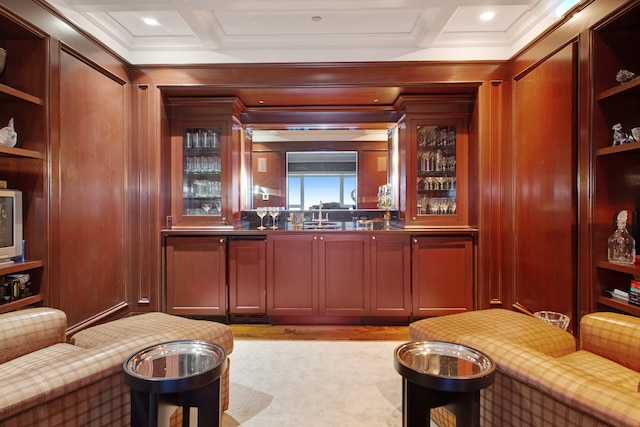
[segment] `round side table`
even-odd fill
[[[495,374],[495,364],[489,357],[474,349],[453,343],[424,341],[406,343],[397,347],[394,353],[394,367],[403,378],[403,427],[415,427],[430,426],[430,409],[443,406],[456,416],[456,427],[466,426],[480,427],[480,390],[492,385]]]
[[[131,427],[158,427],[158,415],[160,407],[166,405],[183,406],[183,426],[189,426],[190,408],[198,408],[198,427],[219,426],[221,417],[220,377],[227,365],[226,352],[220,345],[205,341],[174,341],[154,345],[139,351],[129,357],[124,363],[125,382],[131,389]]]

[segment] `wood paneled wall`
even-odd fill
[[[358,173],[357,206],[361,209],[376,209],[378,204],[378,186],[388,183],[388,164],[389,156],[387,150],[382,151],[364,150],[359,152],[358,161]]]
[[[528,210],[536,207],[553,218],[561,208],[563,220],[577,214],[577,236],[567,234],[568,221],[562,224],[562,253],[568,240],[578,245],[578,282],[582,294],[588,295],[591,267],[589,244],[590,196],[589,89],[593,84],[588,65],[590,52],[588,29],[627,0],[598,0],[585,2],[581,13],[557,25],[509,61],[469,62],[414,62],[315,64],[247,64],[132,67],[38,1],[4,0],[2,6],[18,14],[50,36],[49,74],[41,77],[49,82],[49,145],[50,216],[46,233],[51,251],[46,261],[51,290],[44,303],[68,310],[71,326],[118,312],[159,309],[162,292],[160,282],[161,257],[159,233],[168,212],[168,199],[160,190],[167,187],[168,167],[165,138],[167,126],[162,96],[178,87],[194,95],[247,96],[246,105],[256,105],[257,96],[315,89],[332,95],[336,105],[348,105],[341,88],[372,88],[371,97],[396,90],[406,94],[437,92],[454,85],[476,84],[479,97],[471,127],[477,158],[477,195],[479,236],[477,308],[515,303],[534,304],[534,292],[543,294],[555,284],[538,276],[532,284],[514,286],[514,280],[528,280],[528,253],[539,254],[550,249],[546,239],[523,249],[521,240],[528,236],[515,234],[514,227],[533,228],[534,222],[541,235],[555,231],[548,223],[534,218]],[[543,96],[527,96],[528,79],[551,79],[539,89],[546,90],[558,82],[563,95],[579,93],[578,105],[551,107]],[[381,107],[373,113],[331,111],[317,120],[343,117],[344,121],[376,116],[381,122],[394,116]],[[538,153],[529,151],[548,139],[566,141],[580,135],[577,149]],[[290,116],[292,123],[313,113],[293,111]],[[553,198],[527,198],[528,194],[547,194],[552,190]],[[545,155],[545,165],[525,157]],[[572,162],[559,164],[550,152]],[[545,300],[562,299],[573,298],[564,293]],[[573,49],[564,47],[579,42],[577,57]],[[578,60],[579,72],[568,66]],[[572,274],[562,270],[563,283]],[[263,117],[267,123],[282,116]],[[579,184],[570,188],[569,177]],[[554,115],[549,122],[543,112]],[[554,179],[539,177],[553,174]]]
[[[129,140],[126,113],[128,100],[126,83],[91,66],[75,55],[63,50],[60,56],[60,101],[59,142],[55,147],[55,162],[56,186],[51,189],[58,221],[54,230],[59,237],[52,245],[52,262],[58,269],[52,291],[57,292],[58,307],[67,313],[69,325],[74,325],[127,302],[127,259],[130,254],[127,244],[127,169]]]
[[[264,206],[286,206],[286,184],[285,180],[286,172],[286,157],[284,152],[278,151],[266,151],[262,152],[254,151],[252,158],[252,187],[259,187],[268,193],[269,200],[263,200],[263,192],[253,192],[253,208]]]
[[[512,221],[505,234],[508,238],[510,253],[506,259],[512,261],[512,270],[505,280],[505,285],[512,287],[513,300],[533,311],[542,310],[552,310],[564,313],[574,318],[576,279],[577,220],[576,165],[577,161],[576,104],[577,56],[576,46],[572,44],[565,47],[521,76],[515,78],[513,104],[514,108],[513,137],[508,152],[513,164],[513,188]]]

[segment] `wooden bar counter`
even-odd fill
[[[379,220],[374,220],[371,229],[364,229],[353,221],[329,221],[326,227],[295,229],[281,218],[278,228],[259,230],[254,222],[245,222],[242,227],[171,228],[162,231],[164,286],[164,309],[169,313],[193,316],[220,317],[232,322],[253,322],[315,324],[406,324],[417,318],[474,310],[475,259],[477,229],[460,227],[405,228],[401,222],[393,222],[387,230]]]

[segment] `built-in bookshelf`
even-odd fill
[[[10,119],[14,118],[14,127],[18,135],[18,141],[15,147],[0,146],[0,180],[6,181],[8,188],[20,190],[22,194],[23,226],[23,237],[25,241],[25,261],[0,265],[0,276],[22,273],[31,275],[30,294],[22,298],[8,301],[1,300],[0,313],[10,311],[27,306],[41,304],[45,299],[47,287],[46,268],[47,241],[46,212],[47,207],[46,174],[46,167],[48,139],[47,98],[47,63],[48,41],[46,36],[17,17],[0,8],[0,46],[7,51],[6,67],[0,75],[0,128],[6,126]]]
[[[607,261],[607,238],[615,231],[616,225],[615,219],[618,212],[628,210],[630,214],[640,208],[640,182],[637,178],[640,174],[640,142],[634,141],[613,145],[613,126],[619,123],[624,134],[631,134],[631,129],[640,125],[640,77],[624,82],[619,81],[618,74],[623,69],[640,75],[640,57],[634,53],[640,40],[640,2],[634,1],[592,30],[593,43],[592,62],[594,77],[593,145],[595,149],[594,173],[595,189],[593,225],[594,272],[593,289],[596,310],[612,310],[640,316],[640,306],[609,297],[614,288],[629,293],[631,279],[640,277],[640,266],[615,264]]]

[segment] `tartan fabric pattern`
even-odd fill
[[[131,340],[152,334],[156,339],[152,344],[176,340],[204,340],[221,345],[225,350],[227,357],[233,352],[233,336],[230,326],[212,321],[190,319],[159,312],[152,312],[124,318],[91,327],[74,334],[70,339],[71,344],[86,348],[93,348],[123,339]],[[221,377],[222,411],[228,409],[229,401],[229,363]],[[139,346],[138,350],[144,348]]]
[[[49,401],[42,401],[27,410],[2,419],[0,423],[3,427],[24,427],[28,426],[49,427],[88,427],[129,426],[130,419],[129,389],[122,380],[122,373],[118,372],[85,386],[76,388]]]
[[[480,350],[490,356],[497,365],[495,383],[481,392],[481,426],[640,426],[640,394],[636,391],[640,376],[637,372],[602,356],[583,350],[567,352],[569,343],[560,329],[546,324],[528,316],[500,309],[473,312],[474,316],[466,316],[467,313],[417,321],[415,326],[410,328],[410,339],[415,340],[436,340],[454,342]],[[602,332],[609,342],[620,342],[616,327],[609,321],[608,326],[592,325],[594,332],[589,339],[594,340]],[[443,408],[432,411],[433,418],[441,426],[455,425],[455,418]],[[523,342],[523,336],[529,336],[532,329],[547,329],[542,336],[556,343],[542,343],[540,337],[532,337],[532,343]],[[637,339],[617,349],[640,345]],[[598,316],[591,316],[585,321],[598,323]],[[523,334],[517,335],[517,328],[522,328]],[[628,332],[621,331],[621,335],[628,336]],[[547,350],[546,354],[540,348]]]
[[[70,340],[72,344],[86,348],[91,348],[124,338],[132,338],[143,335],[156,334],[167,341],[179,339],[184,340],[205,340],[219,344],[224,348],[228,356],[233,350],[233,336],[229,326],[213,321],[190,319],[159,312],[148,313],[132,316],[88,328],[73,335]]]
[[[2,314],[1,318],[0,343],[0,364],[57,343],[65,342],[66,336],[66,316],[64,312],[55,309],[43,307],[16,311]]]
[[[586,315],[581,319],[580,338],[581,349],[597,354],[629,368],[640,373],[640,318],[630,316],[617,313],[598,312]]]
[[[4,363],[0,365],[0,426],[7,427],[42,426],[46,427],[69,426],[127,426],[130,421],[130,392],[124,381],[122,369],[123,363],[129,356],[143,348],[162,342],[179,339],[205,339],[215,342],[216,337],[220,337],[219,342],[226,350],[225,342],[232,349],[233,338],[230,328],[226,325],[218,323],[185,319],[160,313],[151,315],[141,315],[118,320],[90,328],[75,335],[93,337],[89,348],[62,342],[55,343]],[[228,405],[228,367],[222,377],[222,393],[223,405]],[[141,321],[134,335],[128,336],[133,319]],[[6,313],[0,316],[4,335]],[[151,333],[143,328],[152,324]],[[106,331],[95,334],[93,328]],[[121,322],[125,322],[122,329],[117,326]],[[172,326],[171,320],[176,320],[176,327]],[[36,316],[36,324],[40,321]]]
[[[610,382],[630,391],[635,391],[640,380],[640,372],[635,371],[611,360],[590,352],[581,350],[574,353],[564,356],[558,360],[564,364],[572,366],[577,368],[581,371],[604,381]]]
[[[457,342],[458,337],[491,331],[492,336],[497,336],[505,339],[515,344],[521,344],[554,357],[558,357],[572,352],[576,350],[575,338],[569,333],[558,328],[550,328],[544,323],[523,314],[504,309],[488,309],[448,315],[420,320],[409,324],[409,335],[412,340],[441,340],[445,337],[452,342]]]
[[[555,400],[549,396],[516,380],[497,370],[494,384],[487,389],[481,391],[481,425],[496,427],[546,427],[550,426],[567,427],[601,427],[610,426],[610,424],[603,423]],[[455,426],[455,416],[442,407],[431,410],[431,418],[440,426]]]

